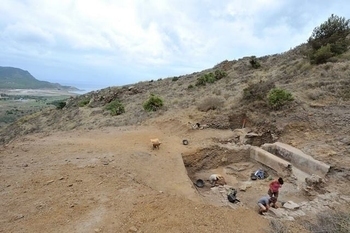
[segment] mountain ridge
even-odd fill
[[[70,86],[65,86],[58,83],[53,83],[46,81],[37,80],[34,76],[31,75],[29,71],[14,67],[4,67],[0,66],[0,89],[46,89],[69,90],[79,90],[78,88]]]

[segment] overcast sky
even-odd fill
[[[235,60],[247,56],[261,56],[284,52],[302,43],[306,42],[315,27],[326,21],[332,13],[350,19],[350,1],[346,0],[199,0],[0,0],[0,66],[10,66],[27,70],[37,79],[83,88],[98,89],[110,86],[119,86],[147,80],[178,76],[210,68],[224,60]]]

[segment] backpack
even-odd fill
[[[260,169],[259,169],[253,174],[259,179],[264,179],[265,178],[265,174],[264,170]]]
[[[236,197],[237,191],[235,189],[231,188],[230,187],[229,193],[228,191],[227,197],[229,201],[229,202],[234,203],[237,201],[238,203],[239,201]]]

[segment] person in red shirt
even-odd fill
[[[271,206],[275,208],[277,208],[276,204],[278,197],[279,193],[279,189],[281,188],[284,183],[283,179],[280,176],[278,179],[271,182],[269,186],[268,195],[271,197],[275,197],[274,201]]]

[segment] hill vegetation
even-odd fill
[[[78,90],[77,88],[68,86],[63,86],[57,83],[52,83],[45,81],[40,81],[35,78],[27,71],[18,68],[10,67],[0,67],[0,89],[47,89],[70,90]]]
[[[243,115],[250,119],[250,126],[260,126],[265,124],[265,130],[269,127],[269,132],[282,136],[286,133],[286,129],[296,121],[310,129],[319,129],[324,127],[326,132],[331,129],[330,122],[324,122],[325,109],[340,109],[332,114],[340,114],[338,120],[345,122],[350,122],[346,114],[340,115],[347,109],[346,104],[350,99],[350,54],[348,49],[343,48],[341,54],[332,53],[332,60],[321,64],[314,63],[310,51],[318,51],[321,47],[314,47],[315,41],[323,41],[322,35],[328,35],[329,28],[339,24],[344,25],[339,30],[348,32],[341,33],[337,41],[326,40],[327,44],[332,46],[339,41],[348,41],[349,35],[348,20],[333,15],[322,26],[316,27],[308,42],[286,52],[257,58],[253,56],[230,61],[226,60],[209,69],[181,76],[140,82],[133,85],[117,87],[110,87],[65,100],[62,108],[42,112],[45,118],[36,117],[31,119],[35,131],[49,131],[54,129],[91,128],[97,128],[111,125],[118,126],[138,124],[168,112],[190,111],[194,121],[206,123],[215,128],[233,128],[241,126],[232,120],[232,115]],[[24,75],[29,80],[35,80],[28,72],[10,68],[1,70],[8,70],[19,81]],[[20,130],[20,125],[16,124],[10,129],[19,128],[11,133],[2,132],[4,143],[17,134],[27,134]],[[310,121],[309,113],[313,115],[313,121]],[[66,123],[67,118],[70,122],[69,127]]]

